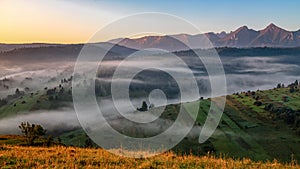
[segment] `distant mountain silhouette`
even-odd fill
[[[147,36],[135,39],[131,39],[127,38],[123,39],[115,39],[108,42],[114,43],[118,43],[120,45],[135,49],[155,48],[166,49],[164,50],[175,51],[185,50],[189,48],[183,43],[185,43],[194,48],[200,48],[204,46],[209,46],[206,44],[199,44],[206,36],[214,47],[236,47],[240,48],[261,47],[300,47],[300,29],[297,31],[288,31],[281,28],[272,23],[265,28],[265,29],[257,31],[249,28],[247,26],[243,26],[234,31],[227,33],[224,32],[218,33],[211,32],[203,34],[191,35],[187,34],[183,34],[160,36]]]
[[[94,43],[106,48],[114,44],[118,44],[108,53],[115,57],[123,57],[123,56],[134,52],[137,50],[152,48],[160,49],[174,52],[175,51],[190,50],[189,46],[193,49],[217,47],[251,48],[256,47],[268,47],[283,48],[300,47],[300,29],[297,31],[288,31],[279,27],[272,23],[265,28],[257,31],[244,26],[241,27],[236,30],[229,33],[224,32],[218,33],[210,32],[202,34],[191,35],[187,34],[182,34],[159,36],[146,36],[134,39],[126,38],[120,38],[111,40],[107,42]],[[34,58],[36,53],[41,54],[36,51],[42,51],[49,55],[58,57],[57,53],[69,53],[72,59],[79,52],[84,44],[50,44],[44,43],[22,44],[0,44],[0,57],[9,57],[12,53],[20,57],[24,57],[23,55],[27,53],[34,56],[27,56]]]
[[[37,47],[29,45],[26,46],[22,45],[12,45],[12,47],[16,47],[12,50],[6,51],[0,51],[0,60],[8,60],[16,62],[14,63],[21,62],[21,63],[28,62],[39,62],[44,61],[48,62],[55,61],[75,61],[80,53],[81,49],[83,48],[84,44],[62,44],[58,45],[42,45]],[[104,60],[110,60],[123,58],[130,54],[135,52],[135,49],[131,49],[126,47],[105,42],[90,44],[90,47],[94,47],[98,51],[102,51],[107,52]],[[11,46],[9,44],[5,44],[6,48],[8,48]],[[111,49],[108,51],[106,50]]]

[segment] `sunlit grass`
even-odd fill
[[[114,155],[104,150],[100,149],[77,148],[60,146],[47,148],[39,147],[2,146],[4,147],[0,147],[0,165],[4,168],[129,168],[202,168],[270,168],[274,169],[279,168],[300,168],[292,162],[287,164],[281,164],[276,161],[268,162],[254,162],[248,159],[235,160],[228,158],[219,158],[209,155],[199,157],[191,155],[186,155],[180,156],[173,153],[169,152],[150,158],[138,158],[140,159],[122,157]]]

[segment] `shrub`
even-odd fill
[[[26,138],[26,143],[29,145],[34,145],[34,141],[38,138],[44,135],[45,135],[46,131],[41,125],[31,124],[28,122],[22,122],[19,127],[22,133],[23,133]]]
[[[262,104],[262,102],[260,101],[256,101],[255,100],[254,105],[259,106],[263,105]]]

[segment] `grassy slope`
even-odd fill
[[[25,143],[25,138],[23,136],[11,135],[1,135],[0,138],[0,146],[3,145],[20,145]]]
[[[135,159],[116,156],[101,149],[90,149],[84,148],[62,147],[61,146],[46,148],[38,147],[28,147],[8,146],[0,147],[0,163],[3,169],[6,168],[225,168],[271,168],[275,169],[284,168],[300,168],[292,162],[287,164],[281,164],[276,161],[263,163],[261,162],[254,162],[248,159],[235,160],[228,158],[217,158],[209,155],[200,157],[190,155],[180,156],[170,152],[149,158],[145,158]]]
[[[226,106],[221,121],[217,130],[209,140],[213,145],[217,153],[224,153],[227,155],[234,157],[247,157],[256,160],[264,160],[268,159],[271,160],[274,158],[284,161],[289,161],[292,156],[299,161],[300,159],[300,138],[290,126],[283,122],[283,120],[278,120],[274,121],[271,117],[271,113],[263,109],[267,103],[279,103],[294,110],[300,109],[300,92],[290,93],[288,88],[282,88],[280,89],[276,89],[256,92],[254,97],[258,96],[263,105],[259,106],[254,105],[255,100],[252,95],[244,93],[237,95],[231,95],[227,97]],[[197,120],[197,122],[203,125],[209,109],[209,100],[203,100],[200,104],[200,108]],[[195,107],[199,106],[199,102],[185,104],[186,109],[189,110]],[[286,96],[285,95],[289,97],[289,102],[282,102],[282,96]]]
[[[27,112],[34,110],[43,109],[50,109],[51,104],[49,103],[48,98],[41,94],[37,93],[32,96],[29,95],[29,94],[17,99],[15,99],[10,103],[7,105],[0,108],[0,118],[12,116],[22,113]],[[37,103],[37,100],[41,101],[39,102],[41,103]],[[24,101],[27,103],[22,103]]]
[[[300,137],[296,135],[294,130],[282,121],[275,121],[271,119],[270,112],[264,110],[265,104],[270,103],[277,105],[285,106],[296,110],[300,108],[300,92],[290,93],[288,88],[276,89],[256,92],[255,96],[259,96],[264,105],[258,106],[254,105],[255,99],[250,95],[248,96],[244,93],[237,95],[231,95],[227,97],[225,110],[221,121],[217,130],[209,140],[205,144],[199,145],[196,138],[185,139],[173,150],[178,150],[182,152],[191,152],[195,154],[204,154],[208,151],[214,150],[216,154],[224,154],[231,157],[241,158],[246,157],[255,160],[271,160],[275,158],[281,161],[290,161],[292,156],[298,161],[300,161]],[[41,94],[36,94],[32,96],[25,95],[22,99],[17,99],[12,103],[0,108],[0,118],[15,115],[27,110],[46,109],[50,109],[58,105],[57,101],[49,101],[45,95],[41,92]],[[82,131],[78,130],[63,134],[60,139],[67,145],[84,146],[86,137]],[[203,126],[210,104],[210,100],[202,100],[200,104],[200,109],[197,118],[197,123]],[[167,118],[172,120],[176,119],[178,112],[178,105],[168,105],[165,113],[163,113],[162,118]],[[185,104],[185,109],[191,110],[199,106],[199,102]],[[288,96],[289,102],[282,101],[282,96]],[[20,104],[24,99],[27,104]],[[40,103],[35,102],[40,99]],[[12,105],[16,103],[16,108]]]
[[[58,96],[59,100],[55,100],[49,101],[49,96],[46,95],[46,91],[38,91],[40,92],[33,93],[33,95],[29,94],[31,93],[25,94],[25,95],[15,99],[11,100],[7,105],[0,107],[0,119],[6,117],[11,117],[20,114],[29,113],[27,112],[38,110],[47,110],[60,108],[68,105],[72,98],[66,91],[63,95],[59,95],[58,93],[52,95],[53,97]],[[65,90],[69,90],[68,88]]]
[[[62,140],[62,143],[68,146],[72,146],[73,145],[79,147],[84,147],[85,145],[86,134],[85,133],[83,130],[84,129],[79,129],[60,135],[60,139]]]

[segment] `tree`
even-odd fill
[[[15,92],[16,95],[20,95],[20,90],[17,88]]]
[[[278,82],[277,87],[277,88],[281,88],[282,87],[280,82],[279,84]]]
[[[293,86],[291,86],[289,92],[290,90],[290,94],[291,93],[295,92],[295,87]]]
[[[138,111],[147,111],[148,110],[148,106],[146,102],[147,101],[143,101],[142,106],[141,108],[137,108]]]
[[[19,127],[21,131],[24,135],[26,137],[26,141],[27,145],[34,145],[34,141],[38,138],[44,135],[45,135],[46,131],[41,125],[31,124],[28,122],[22,122]]]
[[[255,100],[254,105],[259,106],[263,105],[262,104],[262,102],[260,101],[256,101]]]
[[[297,79],[294,83],[294,85],[298,86],[299,84]]]

